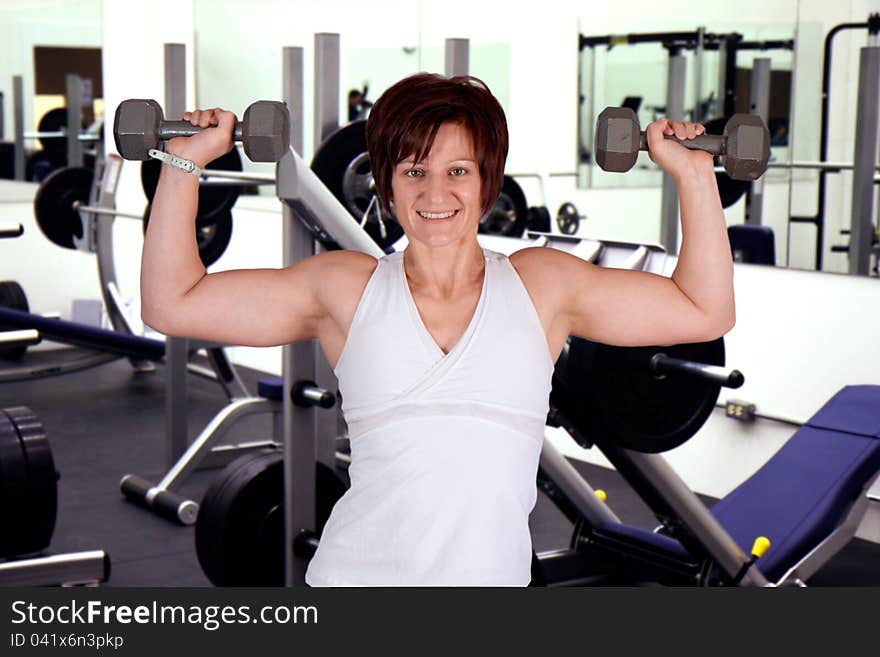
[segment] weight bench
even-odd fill
[[[127,474],[120,480],[120,490],[127,499],[154,512],[165,519],[185,526],[196,524],[200,504],[173,491],[212,453],[224,451],[224,446],[217,446],[218,442],[236,422],[246,416],[262,414],[271,414],[273,424],[273,438],[231,446],[234,450],[250,449],[257,450],[280,444],[283,389],[283,379],[276,377],[269,377],[258,380],[258,396],[233,399],[219,411],[192,442],[159,482],[153,483],[137,475]]]
[[[136,475],[126,474],[120,482],[120,489],[127,499],[153,511],[162,517],[182,525],[191,525],[197,522],[200,504],[178,494],[173,490],[203,462],[209,455],[242,450],[255,451],[281,446],[283,400],[283,377],[263,377],[258,382],[258,396],[247,396],[233,399],[216,414],[158,483],[154,484]],[[273,429],[271,438],[226,446],[216,445],[234,423],[247,415],[269,414],[272,418]],[[330,391],[318,388],[311,381],[295,382],[291,390],[291,401],[298,406],[316,405],[325,408],[334,407],[337,397]]]
[[[711,513],[745,555],[751,553],[753,541],[761,535],[769,538],[771,545],[766,555],[757,560],[755,566],[772,585],[802,584],[853,538],[869,504],[867,493],[880,471],[880,385],[860,385],[844,387],[800,428],[770,460],[749,478],[711,508]],[[607,520],[583,535],[582,540],[609,550],[615,549],[631,555],[650,554],[655,561],[663,561],[684,572],[699,566],[706,559],[700,548],[712,559],[719,556],[706,539],[706,528],[686,524],[685,530],[699,545],[691,550],[674,537]]]

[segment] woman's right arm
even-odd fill
[[[194,225],[197,208],[198,177],[173,167],[163,165],[144,242],[141,276],[142,320],[160,333],[246,346],[274,346],[317,337],[321,321],[326,315],[331,273],[344,276],[347,264],[365,256],[350,252],[331,252],[307,259],[285,269],[234,270],[208,274],[199,257]],[[192,160],[201,168],[230,149],[235,118],[231,112],[210,110],[184,115],[186,120],[207,129],[192,137],[174,139],[168,142],[167,152]]]

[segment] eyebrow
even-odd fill
[[[447,162],[447,164],[451,164],[455,163],[466,162],[474,163],[477,161],[475,159],[466,157],[460,158],[455,158]],[[412,157],[406,159],[399,162],[396,166],[405,165],[413,165],[417,164]]]

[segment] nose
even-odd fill
[[[449,197],[449,182],[445,176],[441,175],[428,176],[427,184],[423,189],[426,200],[433,205],[441,204],[447,201]],[[438,206],[434,209],[440,209]]]

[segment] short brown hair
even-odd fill
[[[481,211],[484,216],[500,194],[509,142],[507,124],[503,109],[484,82],[472,76],[459,76],[448,78],[438,74],[419,73],[397,82],[380,96],[371,109],[366,126],[367,147],[373,176],[379,197],[386,210],[390,209],[392,173],[397,164],[411,156],[420,162],[430,151],[438,129],[443,123],[457,123],[466,127],[472,139],[481,182]]]

